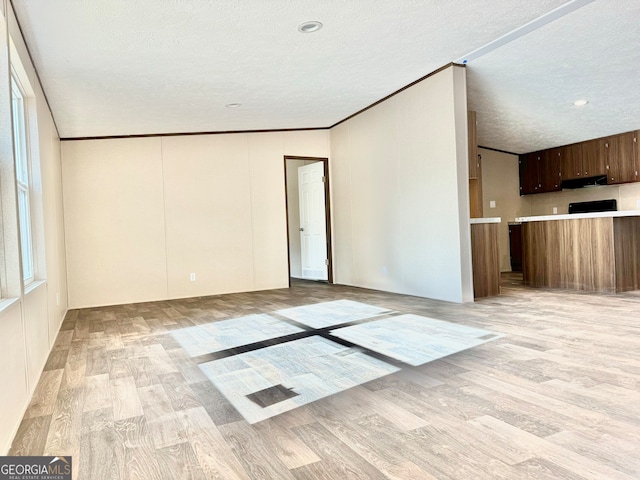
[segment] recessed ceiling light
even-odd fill
[[[237,108],[241,106],[241,104],[239,103],[231,103],[226,105],[227,108]]]
[[[317,31],[321,29],[323,25],[322,24],[321,22],[317,21],[309,21],[299,24],[298,26],[298,31],[302,33],[312,33]]]
[[[576,106],[583,106],[589,103],[587,100],[577,100],[572,103]]]

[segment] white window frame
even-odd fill
[[[18,213],[23,279],[25,285],[32,283],[36,277],[36,268],[34,250],[33,226],[31,206],[31,164],[29,138],[29,124],[28,111],[26,103],[27,97],[16,73],[12,68],[11,74],[12,114],[15,165],[18,206]]]

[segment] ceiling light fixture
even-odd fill
[[[572,103],[576,106],[583,106],[589,103],[587,100],[577,100]]]
[[[239,103],[230,103],[226,105],[224,105],[228,108],[237,108],[241,106],[241,104]]]
[[[302,33],[312,33],[317,31],[321,29],[323,25],[321,22],[317,21],[308,21],[298,25],[298,31]]]

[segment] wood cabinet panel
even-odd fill
[[[534,152],[526,155],[520,155],[519,160],[520,193],[520,195],[532,194],[533,193],[538,193],[540,187],[539,176],[539,159],[540,157],[538,152]]]
[[[474,298],[500,295],[500,273],[498,229],[500,224],[494,223],[487,223],[485,224],[471,224],[471,231],[472,259],[473,276]]]
[[[469,187],[470,209],[470,218],[483,218],[483,210],[482,197],[481,186],[477,178],[473,179],[469,179]]]
[[[522,225],[518,224],[509,225],[509,236],[510,256],[511,272],[522,272]]]
[[[581,178],[583,170],[582,165],[582,149],[580,144],[573,144],[561,147],[560,146],[561,154],[561,166],[562,178],[563,180]]]
[[[561,288],[590,291],[616,292],[616,278],[615,271],[613,218],[589,218],[583,219],[523,223],[523,267],[525,284],[540,287]]]
[[[634,131],[625,133],[521,155],[519,157],[520,195],[557,191],[561,189],[561,181],[603,175],[607,175],[607,184],[617,184],[635,182],[640,182],[640,131]]]
[[[605,138],[600,140],[605,146],[608,181],[609,184],[616,184],[634,182],[638,180],[637,143],[637,136],[635,131]]]
[[[472,111],[468,111],[468,141],[469,163],[469,178],[472,179],[479,178],[480,174],[480,166],[478,158],[477,135],[477,127],[476,112]]]
[[[561,190],[561,148],[554,148],[541,152],[538,162],[539,182],[539,192],[549,192]]]
[[[588,141],[581,143],[582,151],[582,175],[585,177],[590,177],[600,175],[607,175],[607,163],[606,159],[607,157],[606,152],[601,149],[600,140],[596,139]]]
[[[614,219],[615,256],[616,278],[616,292],[622,292],[640,289],[640,217],[622,217]]]
[[[634,153],[635,175],[636,181],[640,181],[640,130],[634,132]]]
[[[483,217],[482,175],[481,164],[481,157],[478,152],[477,141],[477,133],[476,112],[472,111],[468,111],[468,147],[469,157],[468,161],[469,165],[469,185],[470,207],[470,218],[477,218]]]

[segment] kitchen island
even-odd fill
[[[523,271],[525,284],[538,287],[558,288],[613,293],[640,289],[640,210],[620,211],[516,218],[516,222],[522,222]]]

